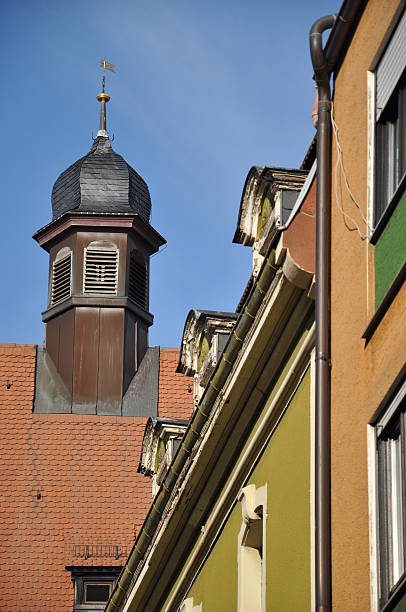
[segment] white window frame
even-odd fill
[[[198,605],[194,605],[194,599],[193,597],[189,597],[183,601],[179,609],[179,612],[202,612],[202,602]]]
[[[238,500],[241,504],[242,522],[238,538],[238,612],[265,612],[266,608],[266,531],[267,509],[267,483],[257,489],[254,484],[245,486],[240,492]],[[254,551],[258,548],[250,546],[249,538],[251,529],[261,529],[261,557]],[[261,575],[258,576],[258,569]]]
[[[380,516],[381,512],[389,513],[394,504],[392,494],[384,499],[380,490],[380,479],[379,475],[380,463],[378,453],[379,437],[385,438],[385,429],[388,425],[392,428],[391,421],[396,420],[398,415],[400,421],[404,412],[404,404],[406,400],[406,380],[399,389],[377,423],[367,426],[368,468],[369,521],[370,551],[370,586],[371,612],[379,612],[388,601],[395,591],[396,584],[400,583],[406,578],[406,565],[399,579],[395,584],[385,585],[385,579],[382,573],[382,556],[386,557],[385,562],[388,563],[390,559],[386,558],[389,553],[381,553],[381,546],[390,546],[387,540],[387,532],[385,527],[384,533],[380,535]],[[403,558],[406,559],[406,547],[404,538],[403,543]],[[403,445],[406,446],[405,431],[403,430],[399,436],[403,436]],[[403,482],[406,478],[406,472],[403,471]],[[381,591],[386,587],[386,593]],[[405,484],[402,491],[406,491]],[[406,502],[403,496],[403,505]],[[406,527],[403,522],[403,529]]]
[[[386,55],[392,39],[396,33],[397,29],[403,24],[406,17],[406,9],[400,7],[394,18],[388,31],[381,49],[378,53],[373,62],[371,67],[367,73],[367,98],[368,120],[368,151],[367,184],[368,226],[370,229],[370,242],[375,243],[382,230],[382,219],[388,214],[384,212],[392,208],[389,201],[377,222],[375,216],[375,207],[377,194],[376,185],[376,162],[377,148],[376,129],[379,121],[377,105],[377,73],[381,62],[385,60]],[[392,93],[396,90],[400,81],[401,74],[393,89]],[[385,101],[385,109],[390,101],[389,100]],[[402,181],[399,178],[398,187]]]

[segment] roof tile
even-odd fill
[[[151,481],[137,472],[141,444],[147,419],[143,417],[123,417],[109,418],[93,415],[47,414],[32,413],[36,350],[35,345],[0,345],[0,407],[3,429],[0,444],[3,489],[6,493],[0,503],[2,544],[0,558],[3,576],[9,576],[0,582],[0,609],[15,609],[20,611],[72,609],[73,589],[67,565],[108,565],[117,563],[113,556],[75,556],[76,546],[118,546],[129,551],[134,539],[134,532],[140,529],[152,498]],[[179,351],[172,349],[161,349],[158,414],[171,418],[189,418],[193,408],[193,394],[188,391],[189,380],[175,372]],[[122,553],[119,562],[124,562],[127,553]],[[11,387],[7,390],[6,380],[11,380]]]

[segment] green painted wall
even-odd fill
[[[406,259],[406,191],[402,197],[382,234],[379,238],[375,247],[374,261],[375,265],[375,308],[377,308],[393,280]]]
[[[258,488],[268,482],[268,508],[266,548],[266,608],[268,612],[297,611],[310,610],[310,375],[308,371],[254,470],[246,484],[255,484]],[[235,612],[237,608],[238,574],[237,559],[237,540],[241,525],[241,504],[236,504],[225,526],[188,595],[194,598],[195,605],[203,602],[203,612]]]
[[[194,605],[198,605],[203,601],[203,612],[235,612],[238,608],[237,602],[238,580],[237,553],[237,539],[241,524],[241,510],[235,507],[226,524],[207,561],[187,596],[194,598]]]
[[[267,611],[295,610],[303,612],[310,609],[311,600],[310,581],[310,391],[310,371],[308,371],[266,450],[250,481],[259,485],[268,480],[267,566]]]
[[[406,596],[404,596],[394,609],[393,612],[406,612]]]

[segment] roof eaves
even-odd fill
[[[341,6],[335,23],[330,33],[325,46],[325,55],[332,71],[337,75],[363,12],[366,7],[368,0],[344,0]]]

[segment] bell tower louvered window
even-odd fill
[[[54,305],[70,297],[71,296],[72,282],[72,254],[71,250],[67,248],[63,248],[57,255],[52,265],[51,297],[51,305]]]
[[[129,286],[128,295],[133,301],[142,307],[146,309],[147,301],[147,271],[146,262],[142,259],[138,258],[135,252],[133,251],[130,258],[129,277]]]
[[[117,295],[118,277],[119,252],[116,246],[112,243],[100,242],[93,242],[85,250],[84,266],[83,287],[84,293],[89,293],[113,295]]]

